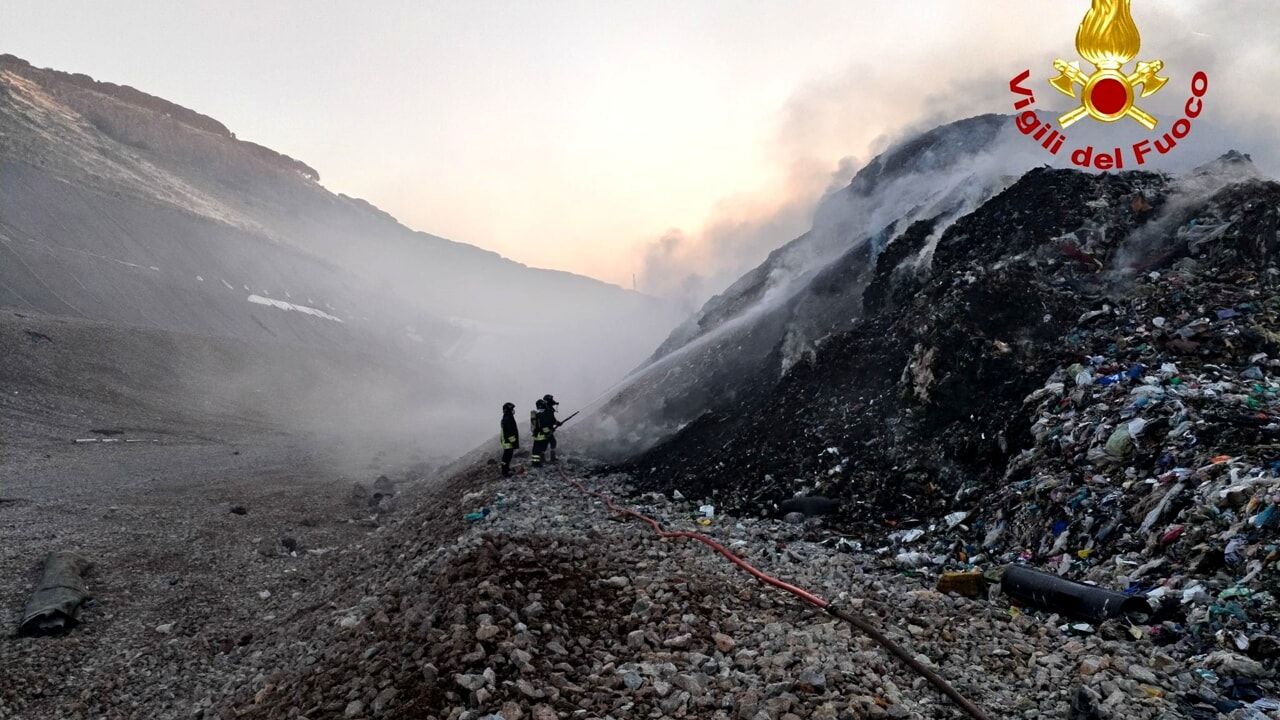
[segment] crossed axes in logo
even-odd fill
[[[1154,130],[1158,123],[1155,117],[1134,105],[1136,87],[1143,86],[1139,97],[1147,97],[1159,91],[1169,80],[1158,76],[1164,67],[1164,61],[1139,62],[1132,74],[1126,75],[1118,70],[1110,68],[1100,68],[1091,75],[1086,75],[1080,68],[1079,62],[1067,62],[1057,58],[1053,67],[1062,74],[1050,80],[1050,84],[1064,94],[1076,99],[1075,85],[1083,87],[1081,106],[1061,116],[1058,121],[1064,129],[1089,115],[1105,122],[1113,122],[1127,116],[1131,117],[1149,130]]]

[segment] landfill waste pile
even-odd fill
[[[1209,295],[1231,279],[1218,280],[1223,265],[1255,282],[1240,293],[1261,295],[1236,318],[1218,321],[1215,307],[1204,308],[1216,322],[1233,322],[1248,330],[1234,346],[1252,349],[1238,360],[1244,366],[1275,343],[1263,306],[1275,281],[1275,204],[1280,185],[1251,179],[1199,198],[1189,197],[1190,180],[1142,173],[1097,176],[1043,169],[1034,171],[976,211],[941,229],[918,222],[892,241],[876,260],[876,276],[864,294],[868,316],[851,331],[829,335],[809,361],[796,365],[764,401],[743,399],[744,407],[706,413],[674,438],[628,464],[642,485],[716,498],[723,507],[765,509],[796,495],[823,495],[840,500],[842,518],[883,527],[919,514],[951,512],[959,491],[984,492],[1001,485],[1010,464],[1034,444],[1034,410],[1023,403],[1053,373],[1098,355],[1078,345],[1081,333],[1125,332],[1122,309],[1158,291],[1195,309],[1190,293]],[[1208,225],[1218,229],[1214,248],[1192,237]],[[1145,234],[1168,235],[1168,242],[1150,249]],[[1224,162],[1216,172],[1242,174],[1234,162]],[[1205,254],[1211,250],[1224,258],[1218,264]],[[1172,307],[1161,322],[1176,323]],[[1175,342],[1166,352],[1189,346]],[[1250,373],[1267,371],[1265,362]]]
[[[716,497],[721,505],[736,508],[766,507],[799,493],[840,497],[849,520],[947,509],[953,492],[967,479],[1000,479],[1018,423],[1011,421],[1021,402],[1066,355],[1060,341],[1076,323],[1086,293],[1105,292],[1111,285],[1091,260],[1087,265],[1069,255],[1115,251],[1126,234],[1150,218],[1169,181],[1164,176],[1136,173],[1104,177],[1043,169],[1030,172],[1006,191],[944,229],[927,220],[908,226],[876,259],[875,273],[864,294],[864,318],[852,330],[827,336],[808,361],[793,366],[776,388],[763,398],[744,393],[736,404],[706,413],[673,438],[628,464],[641,482],[655,488]],[[878,481],[888,472],[896,478],[893,484]],[[1137,198],[1151,198],[1134,210]]]
[[[574,430],[575,442],[606,462],[621,462],[651,447],[706,412],[761,412],[760,402],[791,367],[811,356],[822,337],[852,328],[862,316],[863,292],[874,276],[876,254],[919,221],[952,219],[972,211],[1043,160],[1020,153],[1024,140],[1009,117],[994,114],[968,118],[936,127],[897,142],[859,169],[846,186],[834,188],[817,205],[810,230],[774,250],[758,266],[742,275],[674,330],[641,367]]]
[[[196,717],[429,718],[456,720],[550,720],[558,718],[677,718],[769,720],[962,717],[957,707],[851,627],[756,582],[700,544],[659,539],[642,522],[618,522],[599,500],[581,494],[550,471],[500,481],[472,471],[453,483],[462,490],[414,510],[419,519],[393,527],[368,553],[342,552],[311,590],[330,602],[304,607],[250,646],[230,650],[226,696]],[[940,592],[920,575],[886,572],[877,553],[811,542],[814,527],[775,520],[727,516],[694,502],[653,493],[635,496],[633,505],[672,529],[705,532],[763,570],[820,594],[880,627],[995,718],[1128,718],[1153,720],[1179,716],[1183,695],[1201,693],[1210,683],[1197,664],[1173,657],[1151,639],[1079,634],[1053,614],[1009,613],[1006,604]],[[444,542],[427,516],[461,518],[467,512],[483,517],[451,528],[458,536]],[[619,498],[629,494],[625,475],[585,481]],[[1074,705],[1094,714],[1069,715]],[[1239,693],[1256,687],[1241,681]]]
[[[837,506],[824,531],[879,552],[886,562],[913,573],[997,569],[1018,562],[1143,598],[1154,608],[1151,617],[1066,626],[1070,632],[1149,637],[1170,657],[1199,659],[1204,696],[1182,698],[1190,717],[1211,717],[1260,699],[1280,656],[1280,507],[1280,185],[1257,177],[1246,156],[1232,153],[1186,177],[1139,173],[1096,175],[1043,169],[1032,172],[973,213],[942,229],[919,222],[891,242],[876,260],[876,276],[864,293],[865,318],[851,330],[827,337],[809,362],[795,366],[765,401],[705,414],[675,437],[628,465],[640,488],[673,492],[742,513],[782,516],[781,503],[796,497],[825,497]]]
[[[1156,609],[1152,623],[1131,633],[1149,632],[1166,651],[1203,658],[1205,677],[1216,679],[1223,695],[1206,697],[1202,706],[1221,709],[1258,694],[1252,681],[1272,673],[1280,656],[1280,611],[1274,593],[1280,586],[1280,339],[1280,273],[1275,266],[1277,193],[1261,196],[1238,186],[1217,197],[1175,232],[1189,243],[1189,255],[1140,276],[1124,298],[1084,312],[1064,344],[1079,360],[1059,367],[1023,404],[1032,416],[1032,444],[1012,458],[1001,489],[984,498],[972,524],[971,542],[947,559],[1035,561],[1065,576],[1078,577],[1147,598]]]

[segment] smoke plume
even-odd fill
[[[796,89],[779,112],[776,134],[768,153],[775,168],[775,179],[763,187],[727,196],[709,212],[707,221],[699,228],[676,228],[644,244],[640,252],[640,289],[695,305],[719,292],[777,248],[811,228],[814,210],[827,192],[847,184],[860,164],[852,158],[871,158],[900,140],[944,123],[979,114],[1013,111],[1007,88],[1009,78],[1031,67],[1041,111],[1066,111],[1068,100],[1053,93],[1045,81],[1053,75],[1053,58],[1074,56],[1074,34],[1045,22],[1044,26],[1018,27],[1019,41],[975,45],[972,35],[959,33],[955,40],[891,63],[853,62],[844,69],[822,75]],[[1280,84],[1273,30],[1280,22],[1280,5],[1256,0],[1225,4],[1201,0],[1183,9],[1148,2],[1135,9],[1144,57],[1165,59],[1170,83],[1160,94],[1142,100],[1144,108],[1170,121],[1181,115],[1193,72],[1204,69],[1212,79],[1205,112],[1187,143],[1155,168],[1184,172],[1233,149],[1251,153],[1259,169],[1270,176],[1280,172],[1280,152],[1273,140],[1280,128],[1280,112],[1260,90]],[[1140,134],[1118,124],[1087,129],[1072,127],[1073,137],[1082,136],[1138,138]],[[998,9],[975,11],[972,23],[990,28],[1000,28]],[[1090,16],[1125,15],[1129,0],[1099,3],[1108,6],[1091,10]],[[1013,48],[1039,48],[1035,53],[1019,55]]]

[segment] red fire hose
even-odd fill
[[[804,589],[766,574],[736,555],[727,548],[708,536],[697,532],[664,530],[656,520],[630,509],[616,505],[608,495],[590,489],[567,475],[563,469],[558,468],[560,477],[583,493],[601,499],[611,511],[637,519],[650,525],[659,537],[690,539],[706,545],[762,583],[787,592],[815,607],[854,626],[914,671],[919,674],[976,720],[990,720],[988,715],[956,690],[940,675],[919,661],[915,656],[886,636],[868,621],[841,610],[828,601]]]

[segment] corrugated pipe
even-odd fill
[[[1145,598],[1072,581],[1055,575],[1016,565],[1010,565],[1004,572],[1001,582],[1002,592],[1020,602],[1098,624],[1112,618],[1133,613],[1151,613],[1151,608]]]

